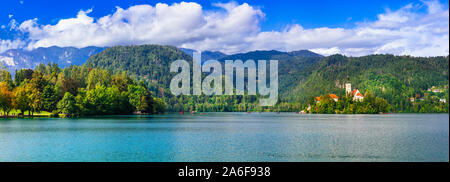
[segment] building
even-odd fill
[[[320,97],[316,97],[316,99],[315,97],[316,103],[320,103],[320,99],[321,101]]]
[[[440,99],[439,101],[443,103],[446,103],[446,99]]]
[[[433,93],[437,93],[444,92],[442,90],[434,86],[432,86],[431,89],[429,87],[428,91],[432,91]]]
[[[356,89],[352,91],[353,101],[362,101],[364,98],[364,96],[360,93],[358,89]]]
[[[434,93],[438,93],[443,92],[439,89],[436,88],[431,91]]]
[[[338,102],[338,96],[334,94],[330,94],[330,97],[336,102]]]
[[[351,94],[352,93],[351,84],[352,83],[346,83],[345,86],[346,92],[347,94]]]
[[[415,100],[415,98],[411,97],[410,100],[412,102],[416,101]]]

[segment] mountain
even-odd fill
[[[290,52],[283,52],[274,50],[264,51],[259,50],[245,53],[240,53],[227,56],[220,59],[220,61],[231,60],[236,60],[238,59],[244,61],[251,59],[256,61],[259,60],[278,60],[279,86],[279,90],[280,94],[292,93],[291,90],[295,85],[298,82],[310,74],[312,70],[306,69],[315,64],[320,60],[324,58],[324,56],[315,53],[307,50],[303,50]]]
[[[202,61],[213,60],[217,60],[222,59],[222,58],[227,56],[227,55],[221,52],[217,51],[203,51],[202,54]]]
[[[449,70],[449,57],[432,57],[428,58],[418,57],[386,55],[372,55],[360,57],[348,57],[340,55],[324,56],[305,50],[289,52],[272,51],[255,51],[230,55],[218,54],[214,56],[222,63],[226,60],[279,60],[279,104],[271,109],[274,111],[299,111],[300,107],[304,109],[313,97],[334,93],[340,97],[345,95],[344,83],[351,83],[353,89],[358,88],[363,95],[369,92],[376,96],[387,100],[392,107],[394,112],[435,112],[433,109],[424,110],[421,106],[410,102],[409,98],[424,98],[425,102],[429,102],[426,107],[438,107],[441,98],[448,100]],[[223,96],[219,97],[209,96],[194,96],[172,97],[168,89],[171,80],[175,74],[170,72],[170,63],[175,60],[180,59],[191,61],[192,58],[187,50],[170,46],[150,45],[142,45],[140,46],[120,46],[109,48],[89,58],[86,64],[92,67],[105,68],[113,72],[126,71],[138,80],[143,80],[158,97],[164,97],[170,111],[190,110],[205,111],[234,111],[261,110],[258,101],[258,96]],[[434,87],[443,90],[437,94],[428,90]]]
[[[221,52],[217,51],[202,51],[201,54],[202,57],[201,58],[202,62],[209,60],[218,60],[226,56],[228,56],[227,55]],[[195,50],[191,49],[183,48],[179,48],[179,49],[192,57],[193,56],[193,52],[195,52]]]
[[[70,47],[62,47],[52,46],[54,47],[43,48],[39,48],[31,50],[12,49],[0,54],[0,64],[4,64],[8,68],[12,75],[15,75],[15,70],[19,70],[25,68],[34,68],[41,63],[45,64],[50,63],[56,63],[62,67],[68,66],[72,64],[76,65],[80,65],[84,63],[89,57],[101,51],[105,48],[95,47],[78,48]]]
[[[250,59],[255,61],[262,60],[267,60],[265,61],[274,60],[279,60],[279,74],[283,75],[284,74],[294,74],[303,69],[315,63],[325,57],[307,50],[303,50],[291,52],[284,52],[273,50],[267,51],[263,51],[259,50],[257,51],[253,51],[245,53],[240,53],[226,56],[218,60],[220,61],[231,60],[240,60],[245,61]]]
[[[169,88],[171,78],[174,74],[170,73],[170,63],[175,60],[180,59],[191,61],[194,50],[181,48],[181,49],[172,46],[150,45],[141,45],[139,46],[118,46],[106,49],[100,53],[93,56],[85,63],[92,67],[101,67],[113,71],[121,70],[126,71],[131,74],[136,78],[146,80],[153,83],[153,86],[161,87],[165,89]],[[259,60],[263,59],[268,60],[279,60],[279,76],[281,92],[287,92],[293,85],[292,83],[304,77],[303,69],[312,65],[324,57],[306,50],[290,52],[273,51],[255,51],[230,55],[226,55],[220,52],[202,51],[202,60],[216,59],[222,62],[226,60],[238,60],[236,59],[246,60],[250,59]],[[153,90],[160,94],[159,89],[155,88]]]
[[[151,91],[160,92],[160,88],[165,89],[169,88],[169,86],[171,79],[175,74],[170,72],[170,62],[177,60],[185,60],[191,62],[193,58],[181,50],[172,46],[150,45],[140,45],[138,46],[117,46],[105,49],[101,52],[90,57],[85,64],[91,67],[97,67],[109,70],[113,72],[122,71],[126,71],[133,77],[138,80],[143,80],[153,87]]]
[[[122,71],[126,71],[130,74],[137,80],[141,80],[148,84],[150,90],[158,97],[165,97],[170,111],[187,110],[191,107],[199,107],[204,104],[206,108],[212,107],[210,99],[215,99],[219,98],[206,96],[195,97],[189,96],[184,99],[178,100],[179,98],[171,96],[169,89],[170,82],[175,74],[170,72],[170,63],[178,59],[192,61],[192,55],[193,50],[185,49],[180,49],[172,46],[150,45],[142,45],[138,46],[119,46],[108,48],[101,52],[89,58],[85,64],[90,67],[97,67],[107,69],[113,72]],[[296,85],[292,84],[305,77],[309,71],[302,71],[319,61],[323,56],[307,51],[288,52],[272,51],[254,51],[246,53],[228,55],[218,52],[203,51],[202,54],[202,60],[213,59],[217,59],[222,62],[229,59],[235,60],[238,59],[246,60],[250,58],[256,60],[262,59],[271,60],[275,59],[279,60],[279,84],[280,92],[289,92],[289,88]],[[237,102],[246,102],[240,97],[231,96],[223,98],[220,102],[224,103]],[[227,105],[226,108],[216,107],[217,111],[235,111],[239,109],[230,107],[238,106],[237,105]],[[256,96],[250,98],[256,107]],[[195,103],[192,99],[196,99]],[[241,109],[246,107],[240,107]]]
[[[310,51],[308,50],[300,50],[298,51],[293,51],[288,53],[290,54],[297,57],[325,57],[321,55]]]

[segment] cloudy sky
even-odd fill
[[[72,46],[77,47],[152,44],[161,44],[200,50],[221,51],[227,53],[235,53],[256,50],[273,50],[290,51],[306,49],[325,55],[340,53],[351,56],[385,53],[399,55],[428,56],[449,55],[449,1],[430,0],[416,1],[380,1],[376,2],[364,1],[345,1],[339,2],[331,1],[271,1],[267,0],[257,1],[167,1],[137,1],[125,0],[60,2],[49,0],[39,1],[13,0],[1,3],[0,12],[0,53],[10,49],[30,49],[53,46]]]

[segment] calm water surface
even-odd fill
[[[0,119],[0,161],[164,161],[329,161],[449,161],[449,114],[405,114],[383,115],[302,115],[290,113],[251,113],[209,113],[205,115],[187,115],[171,114],[155,116],[120,116],[74,119],[51,119],[47,118],[29,119]]]

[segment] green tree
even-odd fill
[[[109,71],[101,69],[93,69],[89,72],[87,84],[87,89],[89,90],[95,88],[96,85],[110,86],[111,84],[111,75],[109,72]]]
[[[47,85],[44,89],[42,95],[42,100],[43,110],[46,111],[51,112],[57,109],[57,104],[59,100],[59,96],[56,92],[55,88],[51,85]]]
[[[0,63],[0,82],[6,82],[10,88],[13,87],[13,81],[10,73],[7,68],[2,64],[4,63]]]
[[[59,73],[58,76],[56,86],[57,89],[60,94],[61,98],[66,92],[70,92],[72,95],[76,95],[81,85],[80,86],[79,80],[74,79],[70,77],[66,76],[62,73]]]
[[[30,95],[33,94],[31,89],[28,87],[24,85],[21,85],[14,90],[14,97],[15,97],[14,101],[14,105],[16,109],[20,110],[23,116],[26,111],[30,111],[32,108],[32,103],[33,101]]]
[[[75,98],[70,92],[66,92],[63,98],[58,102],[57,107],[59,111],[60,112],[67,115],[74,115],[78,114],[78,111],[76,103]]]
[[[16,72],[14,81],[16,86],[19,86],[23,81],[27,79],[30,80],[32,79],[32,76],[34,72],[32,69],[22,69],[18,71],[16,71]]]
[[[134,110],[147,113],[152,113],[153,109],[152,106],[152,102],[153,100],[150,92],[146,88],[142,86],[128,85],[128,92],[129,100],[130,104],[136,109]]]

